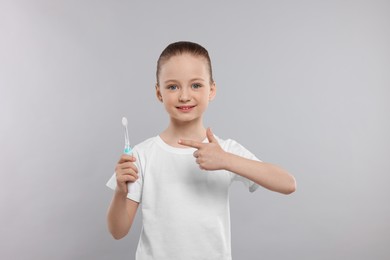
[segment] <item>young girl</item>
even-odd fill
[[[223,140],[213,134],[210,128],[206,129],[203,124],[203,115],[210,101],[214,99],[216,94],[216,85],[212,76],[211,62],[207,50],[195,43],[187,42],[178,42],[168,45],[160,55],[157,65],[156,97],[163,104],[170,118],[169,126],[159,135],[134,146],[133,156],[122,155],[115,169],[115,173],[106,185],[115,190],[107,217],[109,230],[115,239],[122,239],[129,231],[139,205],[141,205],[143,226],[136,254],[136,260],[198,260],[202,259],[231,260],[230,218],[228,194],[230,184],[234,181],[242,181],[252,193],[260,186],[286,195],[295,191],[295,178],[278,166],[263,162],[234,140]],[[128,184],[133,185],[133,189],[128,189]]]

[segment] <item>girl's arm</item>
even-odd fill
[[[139,203],[133,200],[127,199],[127,195],[128,191],[127,183],[136,181],[138,178],[138,172],[137,168],[134,163],[136,160],[136,158],[132,156],[123,154],[117,164],[115,169],[117,184],[113,197],[112,201],[108,210],[107,219],[108,228],[110,232],[115,239],[120,239],[127,235],[130,229],[137,211]]]
[[[127,194],[119,191],[115,191],[113,198],[108,211],[107,218],[108,228],[110,232],[115,239],[120,239],[126,236],[129,231],[131,227],[137,211],[139,203],[130,199],[127,199]]]
[[[248,159],[225,151],[221,148],[216,139],[212,133],[210,127],[207,130],[207,137],[210,143],[202,143],[190,140],[179,140],[179,144],[195,148],[198,150],[194,152],[194,156],[201,169],[208,170],[227,170],[242,176],[253,181],[258,184],[270,190],[285,194],[289,194],[295,191],[296,187],[295,178],[286,171],[279,167],[271,164]]]
[[[293,193],[296,189],[296,182],[294,177],[284,170],[278,166],[269,163],[261,162],[244,158],[237,155],[226,152],[224,161],[225,165],[223,168],[251,180],[256,183],[270,190],[278,192],[285,194],[289,194]]]

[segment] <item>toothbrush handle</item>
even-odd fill
[[[124,151],[124,153],[128,155],[132,155],[132,148],[129,146],[125,146]]]
[[[129,182],[127,183],[128,189],[128,193],[134,193],[136,190],[137,189],[135,184],[133,183],[135,182]],[[133,152],[131,147],[127,145],[126,145],[124,149],[124,152],[125,154],[133,156]]]

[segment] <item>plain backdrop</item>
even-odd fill
[[[297,178],[298,188],[294,194],[287,196],[261,189],[251,195],[240,182],[231,186],[232,251],[235,260],[282,259],[390,259],[390,188],[390,28],[390,1],[150,1],[0,0],[0,259],[133,259],[142,223],[140,213],[129,235],[118,242],[107,231],[106,214],[113,192],[105,186],[122,152],[124,144],[121,117],[128,116],[131,142],[135,144],[160,133],[169,123],[164,107],[155,98],[155,72],[157,58],[168,43],[181,40],[195,41],[206,47],[210,53],[218,89],[217,97],[210,105],[204,121],[219,137],[235,139],[264,161],[275,163],[290,171]]]

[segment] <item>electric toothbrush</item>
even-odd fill
[[[132,155],[132,149],[130,145],[130,141],[129,138],[127,124],[128,126],[128,121],[126,117],[123,117],[122,120],[122,124],[124,127],[125,143],[124,153],[128,155]]]

